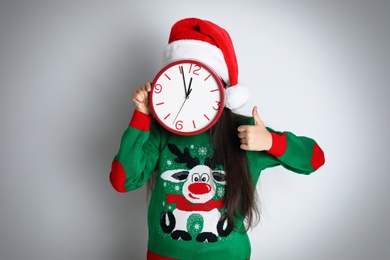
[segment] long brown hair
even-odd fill
[[[219,120],[210,130],[210,136],[216,162],[222,162],[226,173],[225,212],[230,227],[234,228],[235,224],[234,219],[238,218],[245,219],[246,223],[246,231],[257,224],[260,218],[260,212],[257,203],[257,197],[256,188],[250,172],[246,151],[241,149],[237,129],[240,125],[237,114],[233,113],[230,109],[225,108]]]

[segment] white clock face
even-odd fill
[[[153,81],[152,90],[150,93],[150,102],[153,114],[158,121],[162,125],[168,130],[177,134],[186,135],[192,135],[200,133],[208,129],[219,119],[224,107],[224,85],[217,75],[205,65],[199,62],[190,60],[173,62],[161,70]]]

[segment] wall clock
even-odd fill
[[[217,122],[224,108],[224,83],[214,71],[204,64],[195,60],[180,60],[167,65],[158,73],[153,82],[149,100],[153,115],[162,126],[173,133],[181,135],[193,135],[201,133],[207,130]]]

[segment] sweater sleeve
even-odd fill
[[[297,136],[290,132],[277,132],[269,128],[266,128],[271,132],[272,138],[272,147],[268,150],[268,154],[273,155],[276,160],[285,168],[297,173],[305,174],[309,174],[313,172],[319,168],[325,163],[325,159],[324,152],[316,142],[316,141],[308,137],[302,136]]]
[[[139,188],[148,180],[155,170],[159,156],[159,151],[160,135],[159,130],[156,125],[152,123],[152,117],[136,110],[135,110],[129,125],[123,134],[120,144],[119,150],[112,163],[110,175],[110,181],[115,190],[119,192],[127,192]]]

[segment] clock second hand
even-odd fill
[[[176,121],[176,120],[180,113],[182,109],[188,98],[186,97],[183,103],[182,104],[180,109],[178,113],[172,123],[173,125]]]
[[[189,98],[189,96],[192,91],[191,86],[193,77],[192,79],[192,76],[189,83],[188,92],[186,93],[186,97],[180,108],[178,113],[173,121],[172,125],[173,124],[174,124],[181,111],[184,106],[184,105]]]

